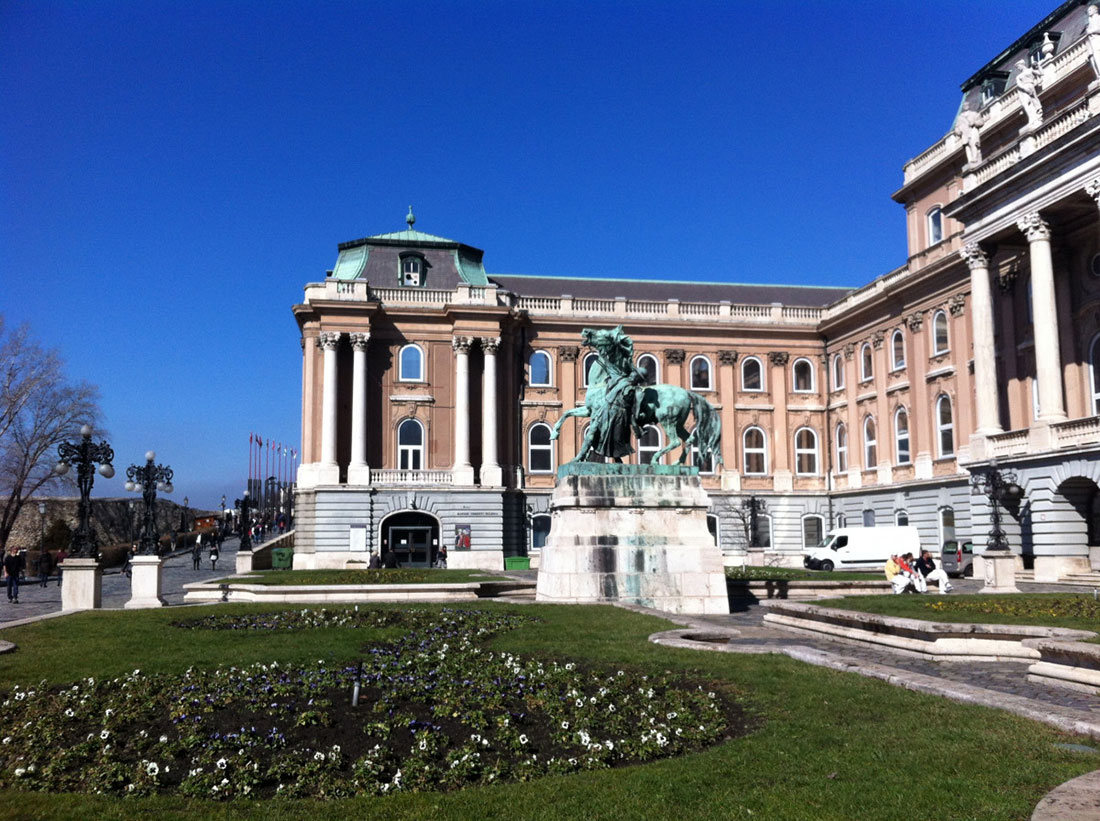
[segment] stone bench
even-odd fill
[[[892,593],[891,584],[883,578],[869,578],[865,580],[841,580],[837,581],[820,579],[804,580],[763,580],[727,579],[727,590],[731,601],[802,600],[841,597],[855,595],[878,595]]]
[[[1024,625],[953,624],[894,617],[793,602],[775,601],[769,604],[764,620],[771,625],[806,634],[826,636],[831,639],[886,647],[893,650],[936,660],[1038,662],[1043,656],[1032,640],[1051,640],[1074,647],[1077,641],[1093,638],[1096,634],[1086,631]]]
[[[1024,643],[1038,653],[1039,659],[1028,668],[1028,679],[1034,682],[1064,687],[1092,694],[1100,694],[1100,644],[1050,639],[1031,639]]]

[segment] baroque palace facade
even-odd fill
[[[892,196],[907,213],[908,262],[857,289],[491,275],[478,248],[414,230],[411,209],[406,230],[342,243],[334,269],[295,308],[303,349],[302,463],[298,478],[296,567],[341,567],[389,546],[408,564],[426,564],[446,545],[450,567],[501,568],[504,556],[538,553],[549,529],[548,502],[557,466],[576,456],[584,423],[567,422],[556,442],[548,434],[562,412],[583,403],[590,355],[579,344],[581,328],[622,325],[634,340],[638,367],[651,379],[699,391],[721,414],[723,465],[699,465],[712,503],[710,525],[727,561],[801,564],[801,552],[834,526],[914,525],[934,552],[947,540],[972,541],[980,553],[990,526],[990,503],[970,488],[970,476],[994,468],[1014,472],[1024,496],[1004,509],[1009,544],[1040,581],[1100,564],[1100,109],[1100,12],[1078,2],[1064,3],[964,83],[955,125],[945,137],[904,166],[903,186]],[[633,458],[646,463],[663,443],[659,431],[649,430]]]

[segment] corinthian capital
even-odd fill
[[[1044,220],[1038,212],[1030,212],[1020,217],[1017,222],[1018,229],[1025,234],[1029,242],[1033,242],[1043,240],[1049,240],[1051,236],[1051,232],[1049,224]]]
[[[1100,207],[1100,177],[1089,182],[1085,187],[1085,191]]]
[[[351,333],[349,337],[353,350],[360,351],[366,351],[370,337],[370,333]]]
[[[323,332],[318,335],[317,342],[317,346],[324,351],[335,351],[339,342],[341,335],[339,332]]]
[[[501,341],[499,337],[484,337],[480,339],[481,347],[485,353],[495,355],[497,352]]]
[[[981,268],[988,268],[989,260],[988,256],[978,242],[972,242],[965,245],[961,252],[962,257],[971,271]]]
[[[468,337],[461,337],[455,336],[452,341],[452,346],[454,351],[461,354],[468,354],[472,344],[472,339]]]
[[[785,351],[773,351],[767,354],[772,365],[781,367],[786,365],[789,361],[790,354]]]

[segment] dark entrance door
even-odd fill
[[[431,567],[438,549],[438,526],[433,518],[424,514],[415,512],[403,512],[387,518],[383,526],[383,548],[392,549],[403,567]]]

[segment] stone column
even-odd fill
[[[124,604],[124,609],[139,609],[165,606],[167,603],[162,594],[162,559],[155,555],[137,555],[131,561],[131,584],[132,592],[131,599]]]
[[[453,337],[453,346],[456,362],[455,379],[454,428],[454,461],[452,469],[452,481],[454,485],[470,486],[474,485],[474,472],[470,460],[469,429],[470,421],[469,398],[469,362],[468,355],[472,340],[466,337]]]
[[[771,366],[767,384],[771,394],[774,410],[772,417],[772,463],[773,489],[778,492],[788,492],[793,490],[793,472],[790,457],[792,446],[790,440],[792,433],[788,426],[787,409],[788,376],[787,367],[790,357],[787,351],[773,351],[768,353],[768,360]]]
[[[498,462],[498,441],[499,435],[497,417],[497,390],[496,355],[500,342],[500,337],[489,337],[480,339],[484,357],[483,391],[482,464],[480,474],[480,485],[498,487],[503,484],[503,476],[501,467]]]
[[[1003,432],[999,419],[999,388],[997,383],[994,340],[994,320],[988,256],[977,243],[969,243],[963,248],[962,255],[970,270],[971,302],[971,325],[973,337],[975,406],[976,412],[976,436],[983,437]]]
[[[351,333],[350,338],[353,350],[352,414],[351,433],[351,453],[348,471],[348,484],[364,485],[370,483],[370,474],[366,458],[366,389],[367,367],[366,353],[370,337],[370,333]]]
[[[322,436],[321,459],[318,468],[318,484],[337,484],[339,480],[339,469],[336,459],[337,419],[337,347],[341,334],[334,332],[324,332],[319,335],[317,344],[323,352]]]
[[[62,610],[67,611],[101,608],[101,582],[102,572],[97,559],[67,557],[61,565],[64,582],[62,586]]]
[[[1066,420],[1063,396],[1061,361],[1058,340],[1058,327],[1050,240],[1051,234],[1049,226],[1037,212],[1031,212],[1018,219],[1018,228],[1026,234],[1029,244],[1031,274],[1033,325],[1037,376],[1039,383],[1040,422],[1047,424]]]

